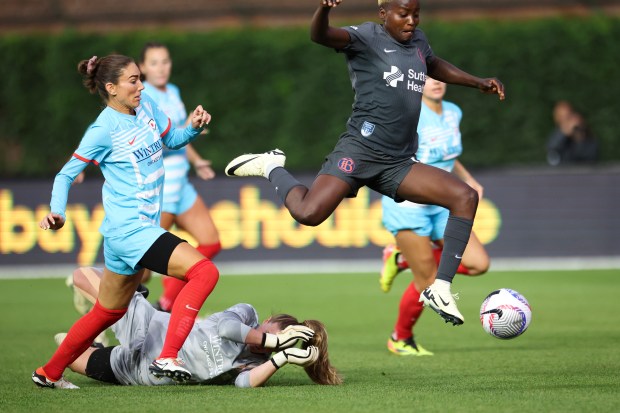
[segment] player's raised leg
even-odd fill
[[[183,367],[183,361],[178,358],[178,353],[190,332],[203,303],[213,290],[219,278],[219,272],[213,263],[207,259],[194,248],[171,234],[167,233],[168,240],[162,240],[156,248],[151,248],[143,258],[144,263],[157,272],[175,277],[186,281],[185,285],[178,295],[172,308],[170,320],[163,347],[159,356],[149,367],[149,371],[157,377],[169,377],[178,382],[182,382],[191,378],[191,373]],[[163,264],[161,257],[169,256]],[[162,254],[162,252],[171,250],[172,253]]]
[[[229,163],[225,170],[228,176],[262,176],[268,179],[274,187],[278,195],[294,219],[301,224],[309,226],[316,226],[323,222],[329,217],[344,198],[351,193],[351,186],[343,180],[335,176],[327,174],[320,174],[309,188],[298,181],[284,168],[285,156],[282,151],[277,149],[261,154],[248,154],[239,156]]]

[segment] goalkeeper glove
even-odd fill
[[[305,349],[297,348],[291,348],[283,350],[275,354],[270,360],[277,370],[278,369],[288,363],[289,363],[301,366],[307,366],[312,364],[317,361],[319,354],[318,348],[314,346],[310,346]]]
[[[298,325],[291,325],[286,328],[277,334],[263,333],[262,344],[261,342],[262,347],[273,349],[281,349],[290,347],[296,344],[299,339],[306,342],[314,336],[314,331],[306,326]]]

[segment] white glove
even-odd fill
[[[278,369],[288,363],[289,363],[301,366],[308,366],[317,361],[319,354],[318,348],[314,346],[310,346],[306,349],[296,348],[290,348],[276,353],[271,359],[272,364]]]
[[[300,325],[292,325],[287,327],[278,334],[263,333],[262,346],[266,348],[275,349],[281,349],[293,346],[300,340],[306,342],[314,336],[314,331],[308,327]]]

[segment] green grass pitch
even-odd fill
[[[205,304],[203,313],[219,311],[236,302],[252,302],[262,318],[278,312],[289,312],[302,319],[315,318],[325,322],[330,335],[330,357],[347,381],[341,387],[316,386],[295,366],[286,366],[262,389],[237,389],[232,386],[125,387],[105,385],[67,371],[68,378],[82,388],[75,391],[52,391],[35,388],[30,379],[31,371],[49,358],[55,347],[52,337],[55,333],[67,330],[77,316],[72,307],[71,296],[62,279],[0,280],[0,301],[4,313],[0,318],[0,412],[9,412],[262,412],[605,412],[620,411],[620,330],[616,317],[619,311],[620,277],[618,271],[589,270],[553,272],[493,272],[478,278],[458,277],[452,289],[460,293],[459,307],[467,320],[459,327],[448,326],[434,313],[426,311],[416,329],[416,339],[436,355],[429,357],[397,357],[386,350],[386,340],[393,326],[400,295],[411,278],[410,272],[401,274],[390,294],[380,292],[377,274],[272,275],[268,276],[223,276],[215,291]],[[532,306],[533,320],[527,332],[514,340],[502,341],[484,333],[478,319],[479,306],[488,292],[501,287],[512,288],[524,294]],[[159,278],[150,283],[153,298],[160,293]]]

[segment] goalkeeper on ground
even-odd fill
[[[272,316],[259,325],[257,311],[250,304],[237,304],[224,311],[216,313],[196,323],[181,350],[180,356],[193,377],[187,384],[234,384],[238,387],[257,387],[262,385],[280,368],[287,364],[295,364],[303,367],[310,378],[318,384],[342,384],[342,379],[329,362],[327,348],[327,334],[322,323],[315,320],[300,322],[292,316],[284,314]],[[102,348],[90,347],[68,367],[75,372],[100,381],[123,385],[167,385],[176,384],[171,378],[158,379],[149,373],[148,366],[161,349],[168,327],[170,314],[155,310],[142,294],[138,292],[133,297],[126,315],[111,327],[121,345]],[[82,268],[74,272],[74,287],[88,299],[95,301],[99,290],[100,270],[93,268]],[[55,336],[58,344],[63,340],[64,332]],[[294,347],[300,341],[302,347]]]

